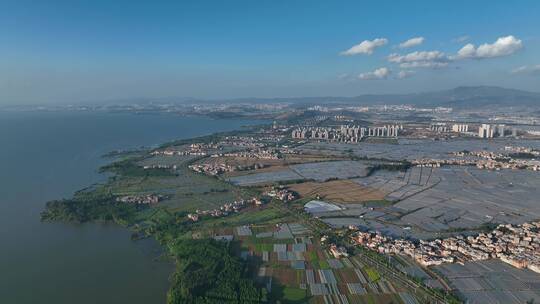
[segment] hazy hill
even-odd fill
[[[465,107],[492,106],[540,106],[540,93],[523,91],[519,90],[488,86],[471,86],[469,87],[459,87],[448,90],[407,94],[371,94],[352,97],[314,97],[292,98],[250,98],[227,100],[230,102],[256,102],[260,103],[277,102],[293,102],[305,104],[332,103],[369,104],[406,104],[438,106]]]
[[[295,103],[300,105],[313,104],[327,104],[331,103],[338,104],[368,105],[372,104],[408,104],[424,106],[472,107],[495,106],[533,106],[540,107],[540,93],[517,90],[491,86],[464,86],[448,90],[425,92],[409,94],[368,94],[351,97],[327,96],[323,97],[259,98],[218,99],[208,100],[195,98],[179,97],[149,98],[142,98],[104,101],[98,104],[118,105],[135,104],[143,105],[146,104],[170,104],[201,103],[215,104],[218,103],[245,103],[249,104],[260,103]]]

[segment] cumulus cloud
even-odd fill
[[[343,73],[337,76],[339,80],[350,82],[352,81],[356,81],[356,75],[351,74],[347,73]]]
[[[474,45],[469,43],[470,44],[468,44],[464,46],[458,51],[457,58],[470,58],[474,57],[476,53],[476,49]]]
[[[457,54],[456,59],[478,59],[491,58],[505,56],[510,55],[521,49],[523,46],[522,41],[511,35],[509,36],[501,37],[497,39],[494,43],[490,44],[485,43],[477,47],[473,44],[469,43],[464,46],[459,50]]]
[[[466,35],[464,35],[453,39],[452,41],[456,43],[461,43],[466,41],[470,39],[470,36]]]
[[[413,71],[406,70],[402,70],[397,73],[397,78],[399,79],[403,79],[411,77],[411,76],[416,73]]]
[[[447,62],[426,61],[417,61],[415,62],[408,62],[400,64],[401,69],[402,68],[409,68],[407,69],[414,68],[430,68],[434,69],[443,68],[447,67],[449,63]]]
[[[423,43],[424,41],[424,37],[416,37],[409,39],[399,44],[399,48],[403,48],[401,49],[417,46]]]
[[[527,66],[527,65],[516,68],[511,71],[512,74],[540,74],[540,64],[536,65],[530,66]]]
[[[347,50],[340,53],[342,55],[352,55],[365,54],[370,55],[374,52],[376,48],[386,45],[389,41],[385,38],[376,38],[376,39],[369,41],[371,40],[365,40]]]
[[[451,60],[445,53],[438,51],[416,51],[405,55],[401,55],[396,53],[390,54],[387,58],[389,62],[395,63],[399,64],[401,68],[439,68],[446,67]]]
[[[397,54],[395,53],[388,56],[388,61],[396,63],[410,62],[421,61],[428,61],[439,60],[445,58],[444,53],[439,51],[417,51],[404,55]]]
[[[358,77],[359,79],[364,80],[384,79],[385,79],[391,74],[391,70],[385,67],[381,67],[381,68],[376,69],[373,71],[359,74]]]

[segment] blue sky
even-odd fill
[[[0,1],[0,103],[35,103],[87,101],[137,97],[160,97],[175,96],[208,98],[353,95],[368,93],[396,93],[445,89],[463,85],[494,85],[540,91],[540,1],[394,1],[234,1],[98,1]],[[408,48],[399,48],[400,44],[414,37]],[[467,43],[472,45],[458,53]]]

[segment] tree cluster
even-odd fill
[[[202,240],[182,240],[175,244],[172,249],[177,260],[177,268],[172,279],[172,285],[167,298],[168,304],[187,303],[261,303],[261,290],[249,279],[246,264],[231,253],[231,247],[228,243],[207,239]]]

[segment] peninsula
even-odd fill
[[[477,123],[438,123],[419,121],[426,112],[387,106],[383,115],[378,108],[354,112],[310,107],[291,115],[273,109],[267,115],[275,119],[274,123],[247,127],[240,130],[166,143],[158,147],[111,153],[114,160],[100,169],[111,175],[107,181],[76,192],[72,198],[48,202],[42,216],[45,221],[111,221],[130,229],[133,240],[150,237],[156,239],[176,265],[167,297],[168,303],[408,303],[457,303],[475,297],[455,276],[456,267],[462,267],[472,277],[484,278],[474,267],[487,267],[522,279],[522,284],[540,281],[538,247],[540,235],[539,209],[534,203],[539,188],[537,174],[540,143],[535,134],[517,128]],[[434,116],[456,115],[451,110],[436,108],[430,113]],[[507,292],[521,293],[508,286]]]

